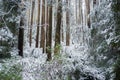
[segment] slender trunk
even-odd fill
[[[82,2],[81,0],[79,5],[80,9],[80,23],[83,24],[83,13],[82,6]]]
[[[87,16],[87,25],[90,29],[90,19],[89,15],[90,11],[90,4],[89,0],[86,0],[86,4]]]
[[[40,47],[43,48],[43,52],[44,54],[45,42],[45,6],[42,6],[42,20],[41,33],[41,38]],[[44,5],[45,1],[45,0],[43,2]]]
[[[76,18],[76,24],[78,24],[78,20],[77,22],[78,19],[78,17],[77,14],[78,16],[77,9],[78,5],[77,4],[77,0],[75,0],[75,10],[76,16],[75,14]]]
[[[30,27],[31,25],[30,30],[30,41],[29,39],[30,42],[29,43],[31,47],[32,41],[32,32],[33,20],[33,15],[35,3],[36,2],[32,1],[32,7],[31,18],[31,22]]]
[[[70,22],[69,15],[69,11],[67,11],[66,14],[66,46],[69,46],[70,44]],[[66,0],[67,5],[69,8],[69,2],[70,1]]]
[[[28,18],[29,16],[28,21],[28,29],[27,38],[29,38],[30,26],[31,20],[30,22],[31,18],[31,12],[29,8],[29,13]]]
[[[81,24],[81,1],[79,1],[79,24]]]
[[[39,40],[39,35],[40,23],[40,0],[38,0],[38,17],[37,28],[36,41],[36,48],[38,48]]]
[[[61,27],[61,36],[62,40],[61,38],[62,42],[64,42],[64,29],[63,22],[62,20]]]
[[[61,41],[60,37],[61,35],[60,34],[61,28],[61,24],[62,14],[61,16],[62,10],[62,6],[58,4],[58,8],[57,11],[58,9],[57,14],[57,22],[56,27],[55,40],[55,46],[54,53],[56,54],[60,53],[60,50],[56,49],[58,48],[56,47],[60,45],[60,39]],[[61,0],[58,0],[58,2],[61,2]]]
[[[45,36],[44,34],[45,38],[45,41],[44,46],[45,44],[44,51],[46,54],[46,35],[47,31],[46,31],[48,23],[47,22],[47,1],[45,0]]]
[[[52,38],[52,6],[50,6],[49,9],[49,15],[48,13],[49,19],[48,17],[49,22],[48,20],[49,26],[47,28],[47,32],[46,36],[47,34],[46,39],[47,37],[46,42],[47,40],[46,45],[46,52],[48,56],[47,55],[48,58],[47,59],[48,61],[51,60],[51,52]]]

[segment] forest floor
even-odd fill
[[[23,80],[67,80],[69,78],[73,79],[71,80],[76,80],[76,79],[81,77],[79,76],[83,73],[84,74],[89,73],[89,75],[93,75],[98,78],[102,80],[105,77],[99,74],[100,71],[101,73],[100,69],[98,69],[92,66],[90,66],[90,63],[88,59],[89,55],[88,57],[88,48],[84,46],[80,46],[76,44],[76,45],[67,46],[63,46],[61,52],[61,54],[56,56],[53,56],[53,58],[49,63],[48,61],[46,62],[47,55],[44,52],[44,54],[40,51],[42,50],[37,48],[33,50],[35,51],[33,53],[32,51],[32,56],[26,57],[19,61],[22,65],[23,67],[22,74]],[[82,80],[82,78],[80,79]]]

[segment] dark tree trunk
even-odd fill
[[[46,38],[47,43],[46,41],[46,46],[47,60],[50,61],[51,59],[51,51],[52,37],[52,6],[50,6],[49,11],[48,18],[49,22],[48,20],[49,26],[47,26],[47,32],[46,36],[47,40]]]
[[[60,39],[61,41],[60,37],[61,25],[62,13],[62,7],[59,3],[58,6],[58,7],[57,11],[58,9],[57,14],[57,23],[56,27],[55,40],[55,47],[54,53],[56,54],[60,52],[60,50],[56,49],[56,47],[60,45]],[[61,2],[61,0],[58,0],[58,2]]]
[[[38,0],[38,19],[37,28],[36,41],[36,48],[38,48],[39,40],[39,34],[40,24],[39,20],[40,22],[40,0]]]
[[[45,24],[44,26],[45,22],[45,6],[42,6],[42,21],[41,34],[41,38],[40,47],[43,48],[43,52],[44,54],[45,42]],[[45,4],[45,1],[43,0],[43,4]]]
[[[22,17],[20,21],[20,25],[18,38],[18,45],[19,55],[23,57],[23,49],[24,37],[24,28],[21,27],[24,26],[24,20],[23,22],[24,18]]]

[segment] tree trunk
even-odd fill
[[[49,7],[49,14],[48,15],[49,19],[48,17],[49,22],[48,20],[49,26],[47,26],[47,30],[46,37],[47,38],[46,41],[46,47],[47,59],[48,61],[51,60],[51,52],[52,38],[52,6]]]
[[[41,33],[41,38],[40,47],[43,48],[43,52],[44,54],[45,42],[45,6],[42,6],[42,20]],[[43,4],[45,4],[45,0],[43,2]]]
[[[66,26],[67,24],[66,29],[66,46],[69,46],[70,44],[70,22],[69,15],[69,11],[67,11],[66,14]],[[66,0],[67,5],[69,8],[69,2],[70,1]]]
[[[37,28],[36,41],[36,48],[38,48],[39,40],[39,35],[40,23],[40,0],[38,0],[38,17]]]
[[[24,37],[24,27],[23,29],[24,23],[24,18],[22,17],[21,16],[20,25],[18,38],[18,48],[19,52],[18,50],[20,56],[24,57],[23,56],[23,49]]]
[[[57,22],[56,27],[55,40],[55,46],[54,53],[57,54],[61,52],[59,51],[61,50],[57,49],[57,45],[58,47],[60,44],[60,39],[61,41],[60,37],[61,25],[62,14],[61,16],[62,12],[62,7],[59,3],[58,5],[58,7],[57,11],[58,9],[57,14]],[[58,2],[61,2],[61,0],[58,0]]]
[[[87,16],[87,25],[90,29],[90,19],[89,15],[90,11],[90,4],[89,0],[86,0],[86,4]]]
[[[32,32],[33,20],[33,16],[35,3],[36,2],[32,1],[32,7],[31,18],[31,22],[30,27],[31,25],[30,30],[30,39],[29,40],[30,42],[29,43],[31,47],[32,41]]]

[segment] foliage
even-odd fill
[[[115,65],[114,66],[114,70],[115,76],[114,80],[120,80],[120,56],[118,60],[117,60]]]
[[[1,70],[0,71],[0,79],[3,80],[22,80],[21,74],[20,73],[22,69],[21,69],[20,65],[16,64],[15,65],[9,66],[10,65],[6,66],[8,65],[3,65]]]
[[[1,41],[1,45],[0,58],[10,58],[11,56],[10,52],[11,48],[9,43],[6,41]]]
[[[16,34],[17,24],[17,19],[19,12],[20,14],[19,10],[18,1],[16,0],[15,1],[11,0],[4,0],[6,1],[3,0],[3,9],[4,13],[3,16],[2,16],[5,22],[4,25],[5,26],[7,26],[14,35]],[[5,25],[5,24],[6,24],[7,25]]]
[[[54,51],[55,55],[59,55],[60,54],[61,46],[60,44],[57,44],[54,49]]]
[[[120,35],[120,22],[119,24],[120,20],[120,7],[119,9],[120,5],[119,6],[120,1],[118,0],[113,0],[112,9],[114,16],[115,24],[116,28],[115,26],[115,31],[116,35]]]
[[[54,52],[54,53],[57,59],[58,57],[59,59],[60,55],[61,46],[62,45],[58,44],[53,48],[55,49],[51,48],[48,46],[47,49],[49,52],[53,52],[54,49]]]
[[[0,58],[10,58],[11,56],[10,51],[10,47],[3,47],[1,52],[0,50]]]
[[[92,46],[90,48],[90,54],[94,57],[92,61],[93,61],[94,65],[97,65],[95,66],[103,69],[103,68],[107,69],[105,70],[104,70],[106,74],[105,75],[105,76],[107,80],[111,78],[110,75],[111,77],[110,71],[107,71],[108,68],[112,67],[116,67],[115,68],[114,72],[118,74],[119,74],[119,71],[116,71],[120,68],[118,67],[119,64],[119,62],[115,60],[119,59],[119,57],[118,57],[120,52],[119,48],[120,44],[120,15],[119,16],[120,12],[120,8],[118,7],[120,7],[119,3],[120,1],[118,0],[113,0],[112,2],[106,1],[102,3],[98,6],[95,7],[92,12],[91,15],[92,26],[91,31],[91,39],[90,43]],[[116,62],[115,64],[118,64],[118,65],[117,66],[113,66],[115,61]],[[115,79],[116,80],[117,80],[117,78]],[[108,73],[110,74],[107,74]],[[118,79],[119,80],[119,77]]]
[[[49,53],[50,52],[54,50],[50,48],[50,46],[46,47]]]
[[[66,79],[67,80],[72,80],[70,75],[68,75]]]
[[[97,30],[98,29],[95,28],[91,29],[91,37],[95,37],[94,36],[97,32]]]
[[[13,42],[13,36],[14,38],[16,34],[17,36],[18,21],[19,21],[18,18],[19,20],[20,11],[19,6],[20,0],[1,0],[0,5],[1,9],[0,10],[0,30],[4,29],[3,30],[6,32],[2,33],[6,35],[1,35],[1,37],[0,35],[1,39],[0,43],[1,41],[0,45],[1,43],[0,47],[1,51],[0,49],[0,58],[8,58],[12,55],[10,55],[10,50],[11,52],[12,47],[14,47],[15,43],[15,39]],[[2,38],[6,38],[4,39],[2,41]],[[10,34],[11,34],[11,36],[7,35]],[[11,44],[12,42],[12,46]],[[5,34],[6,33],[8,34]]]
[[[120,5],[119,6],[120,1],[118,0],[113,0],[112,9],[114,15],[115,25],[115,33],[116,37],[112,40],[111,44],[113,48],[114,51],[117,51],[115,52],[117,55],[116,59],[117,58],[114,68],[115,77],[114,80],[120,80],[120,74],[119,76],[120,72],[120,53],[119,55],[120,51],[119,49],[120,47],[120,22],[119,24],[120,20],[120,7],[119,9]]]

